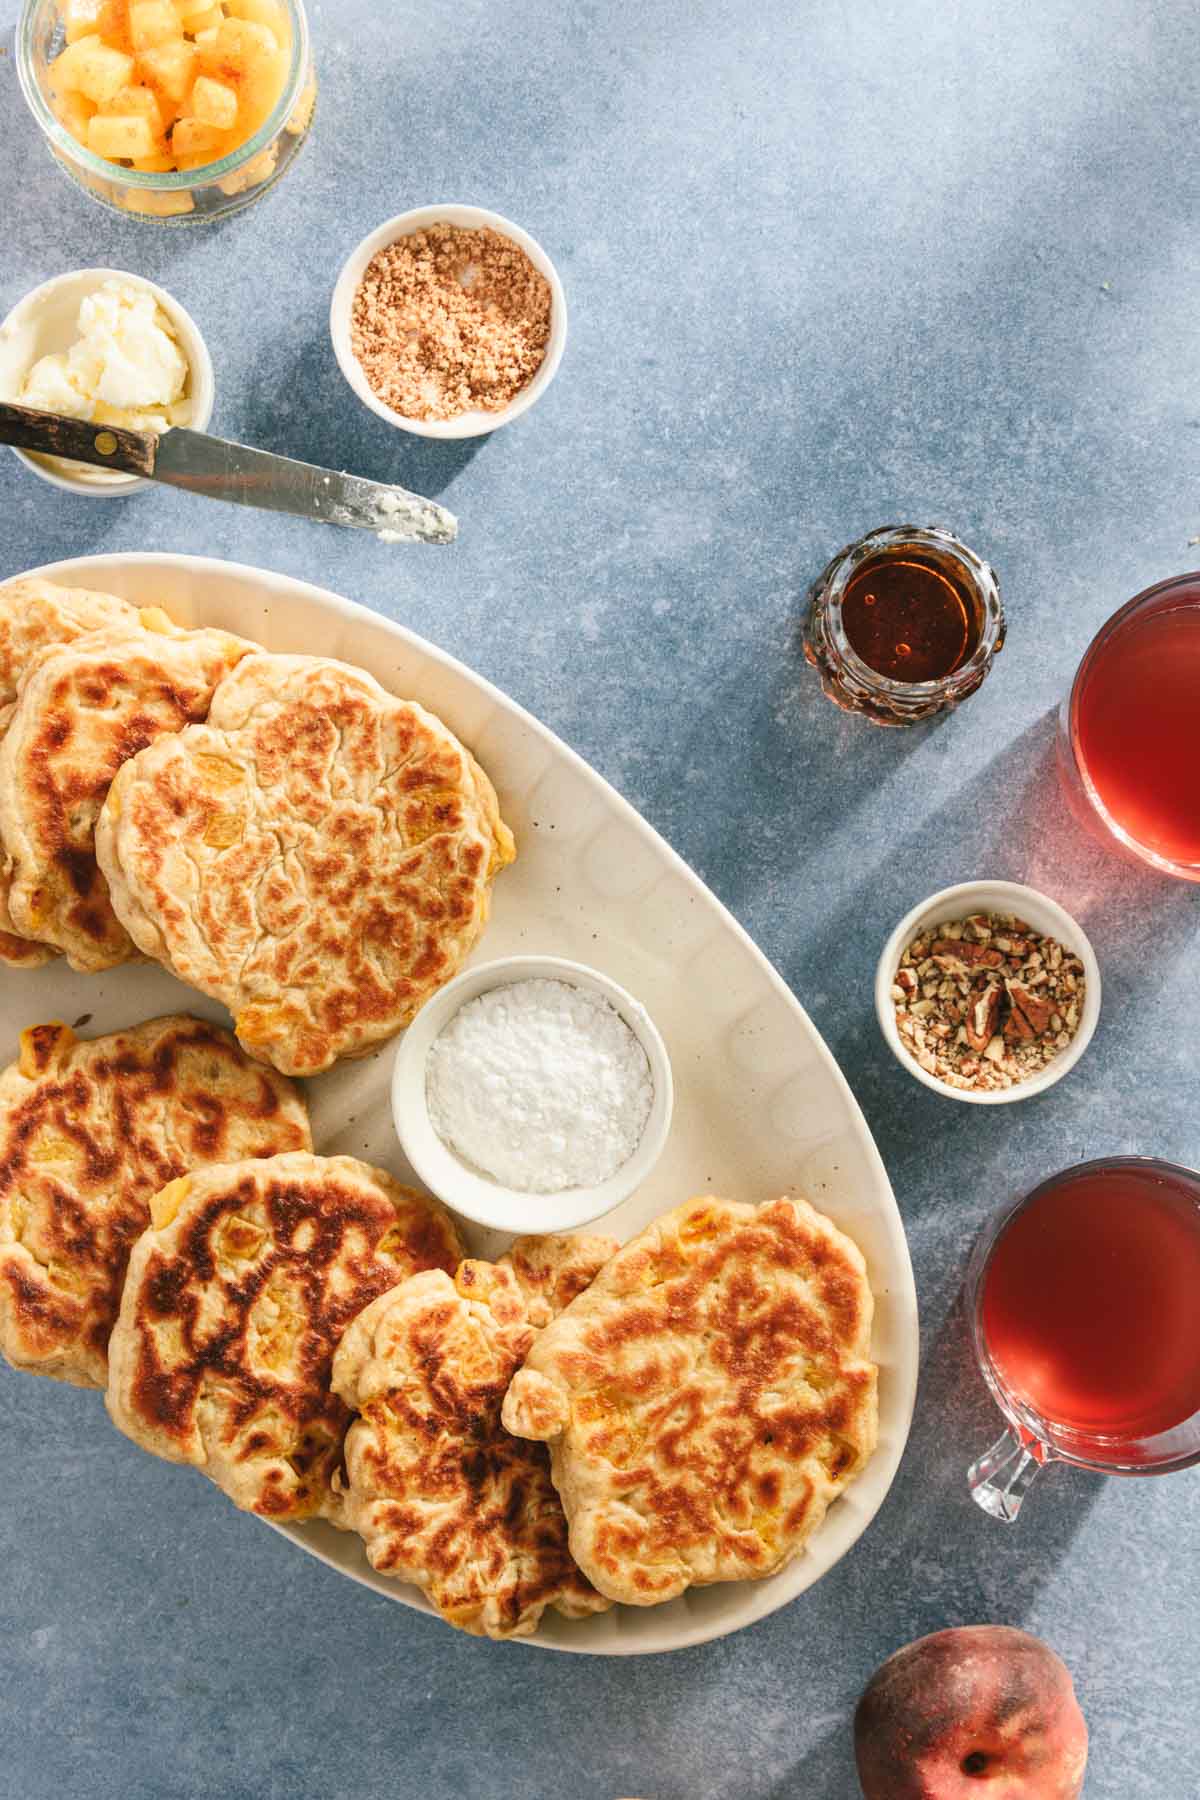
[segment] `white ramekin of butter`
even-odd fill
[[[56,276],[24,296],[0,326],[0,401],[131,429],[161,431],[180,424],[203,431],[210,422],[215,396],[211,358],[198,326],[176,299],[152,282],[118,269],[90,268]],[[143,479],[17,449],[13,452],[45,481],[68,492],[100,498],[122,496],[145,484]]]

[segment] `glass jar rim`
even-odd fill
[[[836,553],[815,586],[824,603],[826,624],[833,647],[860,681],[881,697],[919,700],[951,695],[986,668],[1003,641],[1003,614],[995,571],[944,527],[902,524],[878,527]],[[946,676],[918,682],[897,681],[876,670],[859,655],[845,631],[842,615],[842,599],[851,578],[874,555],[883,549],[911,544],[916,548],[932,546],[953,558],[985,600],[984,621],[978,642],[970,657]]]
[[[1200,1170],[1167,1159],[1143,1155],[1117,1155],[1095,1158],[1068,1167],[1044,1178],[1026,1193],[991,1216],[978,1235],[970,1259],[964,1284],[969,1326],[977,1366],[999,1409],[1018,1431],[1027,1432],[1056,1460],[1096,1473],[1149,1476],[1177,1472],[1200,1462],[1200,1444],[1156,1461],[1122,1459],[1115,1455],[1107,1460],[1069,1448],[1075,1434],[1054,1425],[1008,1391],[999,1378],[988,1352],[981,1322],[983,1289],[991,1257],[1011,1224],[1042,1195],[1065,1182],[1092,1174],[1129,1170],[1182,1178],[1196,1184],[1200,1200]],[[1096,1431],[1083,1436],[1088,1445],[1154,1443],[1154,1438],[1109,1437]]]
[[[163,172],[135,170],[97,156],[73,137],[54,115],[34,65],[33,33],[45,0],[24,0],[15,43],[18,79],[28,107],[55,151],[85,174],[119,185],[158,193],[187,192],[214,184],[239,171],[274,140],[295,108],[307,76],[310,53],[308,23],[302,0],[281,0],[292,20],[292,57],[287,81],[277,104],[259,130],[225,158],[190,170]]]

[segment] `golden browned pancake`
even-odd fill
[[[124,600],[103,592],[60,586],[39,577],[21,577],[0,584],[0,709],[15,700],[23,674],[42,651],[96,631],[139,625],[139,610]]]
[[[609,1238],[563,1236],[519,1242],[498,1264],[466,1260],[453,1278],[439,1270],[414,1276],[374,1301],[349,1327],[334,1358],[333,1386],[358,1417],[345,1439],[345,1521],[360,1533],[373,1568],[421,1587],[445,1620],[476,1635],[504,1638],[532,1633],[548,1605],[569,1617],[583,1617],[609,1605],[581,1574],[569,1553],[565,1519],[551,1480],[546,1450],[510,1436],[500,1425],[500,1407],[510,1380],[542,1326],[587,1285],[617,1247]]]
[[[0,963],[19,969],[38,967],[54,960],[59,953],[56,949],[20,936],[16,931],[8,905],[8,896],[11,877],[11,866],[0,839]],[[0,709],[0,743],[15,710],[15,703]]]
[[[523,1293],[529,1326],[541,1330],[591,1284],[599,1270],[619,1249],[618,1241],[605,1235],[577,1233],[528,1236],[515,1240],[500,1260],[501,1265],[512,1270]]]
[[[340,1504],[333,1486],[351,1413],[330,1389],[331,1358],[346,1327],[378,1295],[419,1270],[455,1268],[463,1252],[456,1230],[441,1206],[352,1158],[298,1154],[201,1170],[172,1184],[152,1202],[152,1226],[133,1249],[111,1350],[107,1406],[116,1425],[145,1450],[201,1469],[242,1508],[280,1521],[325,1516],[340,1524]]]
[[[150,1196],[185,1170],[209,1163],[309,1147],[310,1139],[305,1105],[291,1083],[249,1060],[226,1030],[188,1016],[169,1016],[86,1042],[58,1023],[34,1027],[22,1034],[20,1059],[0,1076],[0,1350],[15,1367],[88,1386],[105,1386],[109,1335],[117,1314],[130,1246],[148,1225]]]
[[[0,585],[0,740],[12,717],[16,695],[24,674],[43,651],[97,630],[139,624],[138,610],[121,599],[101,592],[63,588],[38,577],[22,577]],[[9,873],[7,857],[0,842],[0,962],[15,967],[35,967],[54,959],[58,950],[17,934],[7,904]]]
[[[207,725],[155,743],[122,769],[101,816],[96,845],[117,913],[140,949],[230,1008],[241,1043],[289,1074],[316,1074],[340,1057],[361,1055],[408,1023],[428,995],[456,973],[486,922],[493,877],[515,854],[490,782],[449,730],[417,704],[391,697],[368,674],[329,659],[255,654],[218,688]]]
[[[861,1254],[851,1240],[803,1200],[782,1199],[756,1207],[709,1196],[665,1214],[612,1258],[585,1292],[539,1335],[511,1385],[501,1415],[509,1431],[551,1444],[552,1473],[569,1522],[571,1552],[594,1585],[612,1599],[645,1606],[672,1599],[690,1586],[772,1574],[794,1557],[819,1525],[830,1503],[861,1470],[877,1442],[876,1370],[868,1356],[873,1303]]]
[[[164,619],[165,630],[148,631],[139,626],[86,636],[43,654],[27,672],[0,753],[0,838],[10,866],[8,908],[17,932],[60,948],[76,970],[102,970],[134,956],[133,944],[114,913],[95,856],[95,823],[111,782],[121,764],[163,733],[173,733],[206,715],[214,688],[249,647],[240,640],[216,631],[176,632]]]

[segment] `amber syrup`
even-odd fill
[[[852,575],[841,601],[842,625],[850,645],[865,664],[889,680],[906,683],[937,681],[948,676],[966,663],[980,640],[982,621],[973,591],[951,564],[905,546],[870,558]]]

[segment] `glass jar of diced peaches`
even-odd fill
[[[123,213],[171,224],[222,217],[248,204],[273,184],[294,161],[311,123],[317,93],[303,0],[26,0],[18,32],[17,55],[22,91],[54,154],[68,174],[98,201]]]

